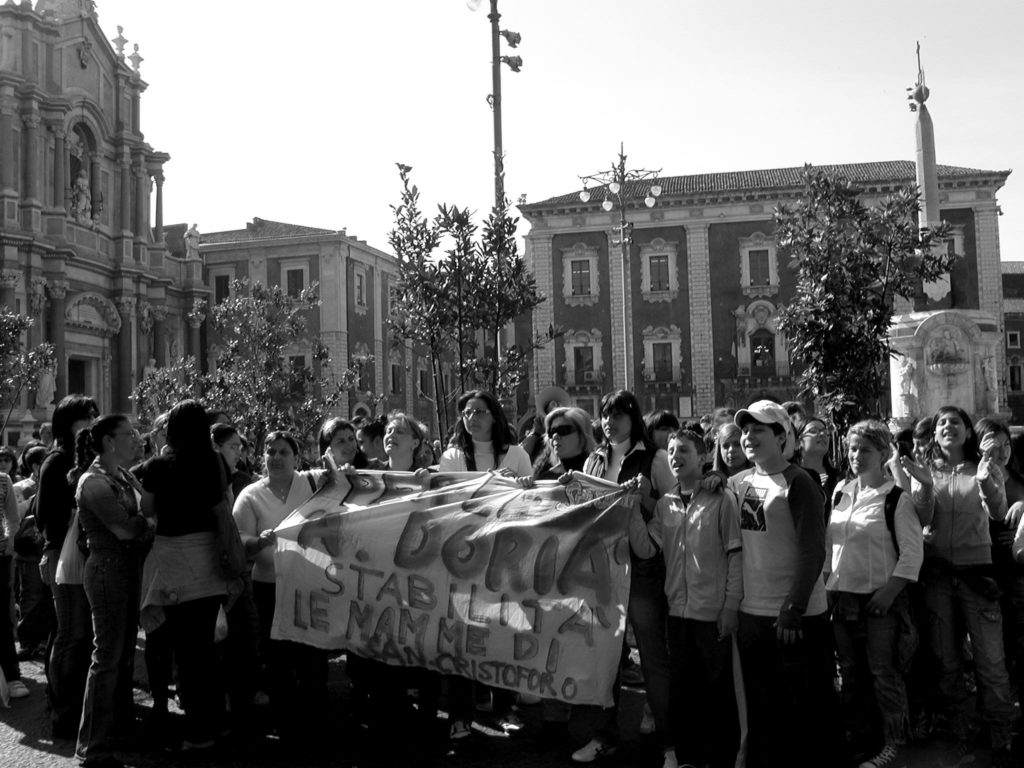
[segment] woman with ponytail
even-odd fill
[[[153,525],[139,513],[136,481],[127,470],[134,459],[140,438],[125,415],[115,414],[102,417],[89,428],[80,432],[76,447],[77,460],[71,475],[77,482],[75,495],[80,523],[88,542],[89,556],[86,560],[83,585],[90,604],[94,634],[93,651],[87,678],[75,756],[88,768],[94,766],[113,767],[119,765],[113,755],[112,737],[129,734],[134,719],[133,678],[135,639],[137,631],[141,559],[139,543],[152,537]]]
[[[56,584],[55,579],[59,555],[70,524],[75,503],[74,488],[68,484],[68,474],[75,466],[75,436],[100,414],[94,399],[78,394],[65,396],[58,404],[52,418],[54,442],[41,467],[36,506],[37,527],[44,538],[44,551],[39,565],[41,579],[52,591],[56,615],[56,628],[47,650],[47,701],[53,738],[73,739],[78,731],[85,682],[89,666],[92,643],[91,615],[88,600],[81,584]]]

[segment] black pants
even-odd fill
[[[739,741],[739,722],[734,689],[731,638],[719,639],[717,623],[670,616],[668,620],[668,643],[671,673],[669,704],[670,726],[678,764],[710,765],[714,768],[729,768],[735,764]]]

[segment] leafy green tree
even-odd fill
[[[888,339],[895,297],[912,300],[919,294],[922,281],[931,281],[948,272],[956,257],[946,251],[947,226],[920,230],[917,224],[920,207],[919,194],[911,187],[902,187],[876,205],[866,206],[860,199],[861,191],[848,181],[811,166],[804,167],[804,195],[794,205],[780,205],[775,212],[776,237],[781,252],[797,275],[796,295],[780,313],[779,328],[785,335],[793,361],[802,367],[799,377],[802,397],[812,398],[841,430],[861,416],[885,411],[880,402],[885,390],[889,359],[896,354]]]
[[[30,318],[13,312],[6,306],[0,306],[0,404],[6,405],[0,425],[0,434],[7,426],[15,407],[19,404],[22,394],[35,386],[43,373],[55,365],[55,352],[52,344],[44,343],[30,349],[26,348],[23,338],[34,321]]]
[[[389,320],[397,340],[412,342],[414,352],[430,359],[435,386],[438,423],[446,431],[449,424],[448,404],[461,392],[478,387],[491,390],[501,397],[513,397],[525,378],[530,351],[547,339],[536,339],[526,346],[499,350],[497,340],[501,329],[525,312],[529,312],[544,299],[537,293],[535,280],[517,251],[515,234],[519,219],[509,217],[507,207],[491,211],[479,238],[469,210],[441,204],[435,217],[429,220],[419,207],[419,189],[410,181],[410,166],[398,165],[402,187],[401,204],[392,207],[396,222],[388,240],[399,262],[398,290]],[[442,370],[448,360],[454,365],[458,380],[458,392],[446,392]]]
[[[335,410],[342,397],[357,384],[357,372],[350,368],[334,374],[326,345],[308,327],[309,315],[320,303],[315,282],[297,296],[290,296],[278,286],[266,286],[243,279],[233,281],[233,296],[214,307],[210,315],[211,341],[217,350],[213,372],[201,375],[193,359],[158,371],[137,386],[132,397],[148,419],[186,397],[196,397],[210,409],[223,410],[234,418],[239,427],[254,437],[257,455],[261,452],[266,435],[275,429],[288,429],[309,441],[323,420]],[[202,301],[193,308],[193,313],[204,315],[208,309]],[[310,364],[298,358],[308,356]]]
[[[130,396],[135,404],[140,424],[150,427],[158,415],[167,411],[177,403],[183,400],[196,397],[203,399],[208,382],[199,369],[194,358],[187,357],[169,366],[158,368],[146,375],[135,388]]]

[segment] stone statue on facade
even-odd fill
[[[155,358],[150,357],[147,362],[146,366],[144,366],[142,373],[142,380],[144,381],[152,375],[154,375],[158,369]]]
[[[72,191],[72,209],[75,219],[81,222],[86,222],[91,221],[92,211],[92,205],[90,185],[87,171],[83,168],[79,172],[74,184]]]
[[[52,364],[43,369],[40,374],[35,396],[35,404],[37,408],[45,408],[52,405],[55,392],[55,379],[56,365]]]
[[[184,239],[186,255],[186,259],[191,260],[198,260],[200,256],[199,250],[200,234],[197,228],[197,224],[193,223],[191,227],[185,232]]]

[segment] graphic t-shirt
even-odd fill
[[[768,474],[755,471],[729,479],[739,501],[742,542],[743,598],[739,610],[752,615],[776,616],[784,605],[791,604],[806,615],[818,615],[826,610],[825,590],[821,576],[825,555],[824,497],[809,473],[790,464],[783,472]]]

